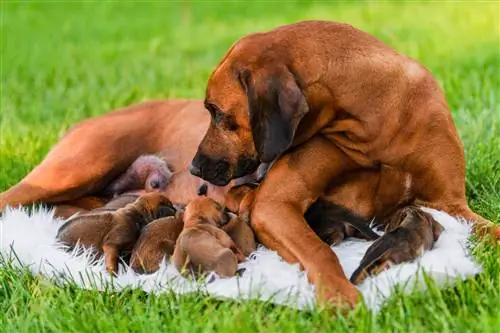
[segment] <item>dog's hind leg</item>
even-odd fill
[[[465,187],[465,160],[463,148],[449,112],[441,105],[423,105],[422,108],[443,108],[432,113],[435,117],[427,119],[425,124],[419,124],[427,129],[419,131],[421,136],[412,138],[413,142],[418,142],[418,146],[413,146],[412,150],[401,160],[394,160],[394,156],[401,156],[397,152],[388,149],[384,158],[390,164],[407,172],[411,175],[411,188],[415,195],[415,204],[441,210],[453,216],[462,217],[472,224],[474,232],[479,235],[490,234],[494,235],[496,242],[500,241],[500,226],[496,225],[472,211],[467,203]],[[409,147],[411,142],[406,142],[403,136],[400,141],[394,140],[393,147]],[[425,114],[425,110],[418,109],[413,112],[421,111]]]
[[[140,120],[141,113],[125,112],[118,111],[106,115],[81,122],[70,131],[57,143],[40,164],[31,171],[25,178],[8,190],[0,194],[0,212],[8,205],[13,206],[29,204],[40,202],[49,203],[59,203],[75,199],[85,195],[94,193],[104,187],[107,183],[120,174],[140,155],[154,149],[153,144],[146,133],[151,125]]]

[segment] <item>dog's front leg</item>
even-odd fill
[[[285,260],[291,263],[299,263],[307,273],[309,281],[315,285],[318,302],[328,305],[354,307],[359,299],[359,292],[348,280],[337,257],[328,246],[313,231],[308,225],[303,216],[308,207],[322,194],[330,181],[344,171],[355,167],[354,163],[350,160],[336,147],[322,137],[318,137],[309,141],[280,158],[270,170],[268,175],[257,190],[255,200],[251,212],[251,224],[259,240],[267,247],[278,252]]]

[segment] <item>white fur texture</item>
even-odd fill
[[[251,255],[250,259],[239,265],[247,269],[241,277],[227,278],[216,278],[211,282],[203,285],[190,282],[181,277],[171,264],[162,264],[161,269],[153,275],[137,275],[131,270],[120,268],[120,273],[117,278],[111,278],[105,272],[103,261],[91,264],[89,252],[76,256],[59,248],[55,241],[55,236],[62,221],[54,219],[52,211],[35,210],[31,216],[24,210],[16,209],[5,211],[0,221],[0,246],[1,256],[0,265],[11,257],[13,263],[29,268],[33,274],[40,274],[58,282],[72,281],[83,288],[96,288],[100,290],[112,288],[118,290],[126,287],[141,288],[147,292],[159,293],[169,291],[181,294],[201,290],[217,298],[249,299],[256,298],[303,309],[312,306],[314,299],[314,289],[307,281],[304,273],[300,271],[298,265],[287,264],[274,252],[261,247]],[[423,271],[440,285],[451,284],[457,279],[463,279],[473,276],[482,270],[470,255],[468,239],[471,227],[444,213],[428,209],[445,229],[433,249],[414,262],[397,265],[375,277],[368,279],[358,287],[364,296],[366,304],[377,312],[397,286],[409,294],[417,288],[425,289],[425,283],[418,283]],[[332,248],[339,258],[345,272],[348,277],[352,274],[371,242],[351,238]]]

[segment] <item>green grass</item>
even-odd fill
[[[467,191],[471,206],[481,214],[495,221],[500,221],[500,10],[496,2],[446,3],[385,2],[311,3],[305,1],[232,3],[206,1],[140,3],[95,2],[83,4],[56,2],[16,3],[3,0],[1,4],[1,67],[0,190],[4,190],[18,181],[39,162],[66,129],[80,119],[106,112],[117,107],[153,98],[172,97],[202,98],[208,76],[225,51],[236,39],[248,33],[303,19],[321,18],[348,22],[373,34],[396,49],[418,59],[432,71],[446,91],[448,101],[465,147],[467,159]],[[215,332],[325,332],[329,331],[492,332],[500,328],[500,247],[480,244],[474,253],[484,266],[484,272],[476,278],[459,283],[453,288],[440,290],[432,286],[428,292],[394,296],[380,314],[374,315],[361,307],[347,317],[334,318],[322,312],[306,313],[259,302],[216,302],[201,294],[179,298],[173,295],[149,296],[137,291],[113,293],[78,290],[75,286],[57,287],[45,280],[13,267],[0,268],[0,326],[3,332],[79,331],[106,332],[142,331]]]

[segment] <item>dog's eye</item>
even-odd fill
[[[213,104],[208,102],[205,103],[205,108],[209,111],[215,124],[220,125],[226,128],[231,131],[235,131],[238,127],[238,125],[235,121],[233,116],[225,113],[220,110],[220,108]]]
[[[235,120],[233,116],[228,116],[226,120],[226,124],[227,128],[231,131],[236,131],[239,127]]]

